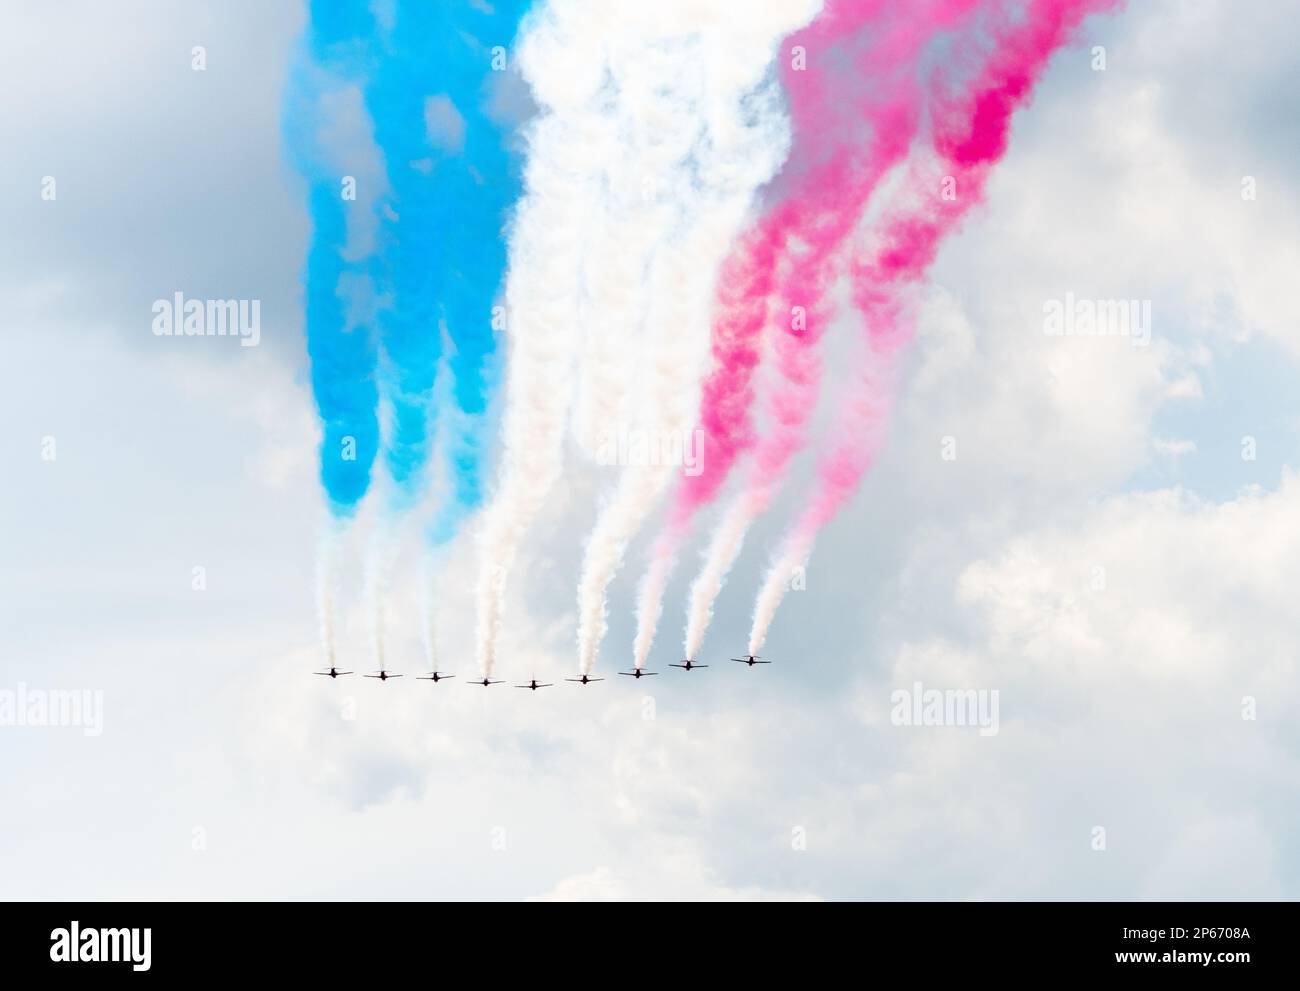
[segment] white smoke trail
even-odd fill
[[[327,524],[318,553],[317,572],[317,602],[321,641],[327,667],[336,667],[336,607],[338,572],[338,562],[344,530],[342,523],[332,520]]]
[[[679,551],[685,536],[684,532],[670,525],[657,539],[650,555],[650,562],[638,588],[636,608],[636,632],[633,649],[633,665],[636,670],[644,667],[662,614],[664,597],[668,583],[675,568]]]
[[[788,470],[788,464],[778,468],[759,465],[763,458],[761,452],[753,455],[745,481],[729,503],[710,539],[700,571],[690,587],[684,638],[685,657],[697,658],[713,616],[715,603],[742,549],[750,527],[768,509]],[[778,556],[779,565],[792,569],[805,563],[800,559],[802,542],[796,540]],[[784,431],[785,440],[777,440],[780,446],[787,447],[797,434],[786,424],[768,428]],[[788,402],[792,393],[788,385],[776,397],[776,403]],[[768,598],[776,594],[775,590],[766,585]],[[810,402],[805,390],[800,402]],[[830,307],[821,317],[830,320]],[[793,559],[787,560],[786,549]],[[852,399],[846,399],[846,405],[851,405]]]
[[[428,555],[422,565],[421,584],[421,624],[426,667],[430,671],[438,671],[437,626],[437,593],[445,554]]]
[[[638,432],[650,441],[675,438],[684,446],[698,411],[699,384],[705,370],[716,272],[738,232],[758,188],[772,176],[787,152],[790,135],[775,86],[761,84],[772,63],[779,38],[812,17],[820,2],[755,4],[738,0],[679,3],[654,8],[651,20],[640,29],[661,31],[656,54],[664,60],[660,79],[677,79],[677,112],[698,117],[704,129],[694,161],[681,163],[674,214],[679,227],[668,246],[658,251],[651,268],[651,359]],[[578,592],[578,667],[584,674],[592,670],[606,629],[606,592],[621,563],[626,546],[667,485],[678,466],[665,462],[650,467],[626,467],[588,542]],[[682,16],[680,21],[665,20],[665,12]],[[693,165],[700,179],[692,181],[688,169]]]
[[[589,273],[589,291],[594,298],[583,313],[586,332],[578,371],[579,381],[573,428],[578,447],[589,457],[605,464],[612,426],[626,421],[629,411],[633,360],[637,351],[644,301],[639,291],[644,282],[641,269],[654,239],[650,235],[651,224],[636,221],[637,210],[605,217],[587,263],[598,270]],[[626,243],[618,236],[621,231],[630,232],[632,243]]]
[[[365,587],[370,616],[370,623],[374,661],[377,669],[384,670],[386,663],[386,645],[389,605],[389,595],[399,550],[391,523],[382,523],[372,538],[366,564]]]
[[[800,530],[790,533],[770,566],[755,602],[753,619],[747,649],[749,655],[758,655],[763,648],[770,625],[796,571],[805,567],[811,553],[814,537],[812,533]]]
[[[562,469],[564,429],[570,403],[569,378],[579,304],[587,212],[599,193],[595,175],[603,116],[596,101],[604,78],[604,46],[599,5],[573,0],[553,0],[530,18],[522,32],[518,60],[541,111],[527,131],[528,158],[525,170],[525,192],[513,225],[505,293],[509,342],[505,407],[502,418],[502,467],[497,490],[484,518],[479,547],[477,661],[485,676],[494,670],[506,584],[523,535],[539,511]]]
[[[628,425],[637,376],[636,361],[643,351],[651,263],[656,249],[679,221],[688,180],[682,173],[702,129],[698,38],[682,35],[684,17],[698,20],[698,12],[660,18],[657,12],[650,22],[622,11],[605,28],[610,86],[604,101],[608,112],[602,155],[607,196],[586,261],[587,297],[582,316],[587,332],[579,366],[579,385],[574,417],[574,435],[585,453],[603,463],[612,463],[609,454],[619,428]]]
[[[748,492],[741,492],[729,506],[711,539],[705,555],[703,567],[692,584],[689,595],[688,615],[684,644],[685,657],[695,659],[699,654],[713,611],[713,605],[743,545],[744,538],[752,522],[761,510]]]
[[[695,301],[692,287],[700,275],[682,265],[683,253],[658,251],[638,275],[638,295],[648,300],[650,366],[640,401],[641,410],[629,431],[627,420],[603,423],[640,444],[651,464],[624,467],[610,499],[602,509],[587,545],[578,591],[579,611],[578,641],[581,671],[589,673],[606,630],[605,591],[616,572],[627,542],[672,477],[675,467],[665,456],[665,440],[684,436],[695,416],[688,405],[701,361],[695,335],[683,331]],[[623,92],[621,113],[635,122],[662,121],[660,148],[666,150],[648,181],[657,208],[654,212],[657,235],[648,247],[654,247],[699,204],[699,194],[685,171],[702,137],[703,118],[699,110],[702,99],[701,48],[699,37],[647,39],[629,53],[624,78],[636,80],[647,75],[660,80],[657,92],[631,86]],[[658,454],[648,451],[653,440]]]
[[[635,361],[643,345],[646,299],[646,270],[654,248],[665,234],[670,217],[662,206],[673,167],[687,152],[676,139],[683,129],[674,121],[659,121],[634,111],[655,101],[655,94],[645,92],[650,74],[642,71],[645,59],[617,44],[608,56],[612,87],[604,148],[606,201],[585,261],[587,297],[582,316],[586,331],[579,367],[578,395],[574,415],[574,436],[585,455],[608,464],[608,445],[617,424],[625,423],[629,417]]]

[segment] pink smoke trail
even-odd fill
[[[823,163],[774,213],[781,218],[791,217],[783,267],[772,300],[780,333],[775,336],[773,359],[776,375],[765,402],[768,423],[755,443],[748,425],[755,341],[750,342],[740,366],[719,364],[704,391],[706,474],[685,482],[678,494],[677,511],[686,516],[710,500],[744,448],[753,447],[753,457],[744,487],[725,513],[707,548],[703,567],[691,589],[684,646],[687,658],[697,655],[712,614],[712,607],[753,520],[766,510],[794,455],[805,446],[807,425],[816,405],[821,382],[820,340],[832,317],[831,286],[840,274],[841,251],[878,184],[905,157],[920,126],[924,87],[917,63],[934,37],[956,28],[977,9],[980,0],[931,0],[881,11],[860,3],[834,2],[808,33],[793,40],[807,51],[808,68],[785,71],[799,152]],[[715,437],[710,431],[711,398],[731,418],[739,418],[746,429]]]
[[[822,14],[807,28],[789,37],[782,73],[789,99],[796,153],[778,191],[779,200],[740,243],[722,271],[712,345],[714,368],[703,386],[700,424],[705,433],[707,457],[704,472],[681,480],[672,509],[672,523],[683,523],[715,497],[737,460],[754,442],[752,419],[753,376],[759,362],[762,333],[773,307],[797,299],[821,300],[829,277],[828,261],[856,222],[880,176],[906,149],[919,119],[920,83],[911,73],[918,51],[949,14],[947,8],[970,9],[979,0],[928,0],[909,9],[886,0],[829,0]],[[807,320],[814,335],[820,332],[823,320]],[[792,53],[802,50],[806,62],[796,64]],[[863,132],[873,135],[869,144],[861,141]]]
[[[1032,0],[1017,19],[996,6],[992,11],[992,52],[965,88],[937,91],[931,122],[938,174],[955,182],[956,199],[933,201],[934,185],[914,203],[888,215],[877,250],[854,263],[854,302],[865,320],[869,347],[857,392],[841,407],[831,436],[837,439],[820,464],[813,498],[787,535],[757,597],[748,649],[751,654],[761,649],[792,572],[806,563],[818,531],[831,520],[856,489],[877,455],[896,390],[893,382],[898,354],[911,338],[913,319],[907,292],[922,281],[943,240],[982,197],[988,174],[1006,152],[1012,115],[1027,103],[1050,58],[1070,38],[1086,15],[1116,8],[1122,0]]]
[[[839,42],[864,46],[863,27],[876,19],[889,0],[829,0],[813,24],[787,38],[781,72],[790,95],[795,146],[801,150],[795,168],[787,167],[777,201],[738,242],[719,272],[717,307],[712,330],[712,370],[702,385],[699,424],[704,436],[704,458],[700,474],[681,478],[670,506],[666,524],[651,550],[649,566],[638,590],[634,667],[644,666],[662,611],[663,595],[681,547],[688,536],[695,513],[713,500],[739,457],[752,445],[753,375],[759,363],[761,339],[777,288],[778,269],[792,240],[808,237],[815,243],[819,224],[840,222],[831,191],[852,197],[853,159],[857,144],[851,127],[806,128],[825,116],[821,109],[837,106],[828,96],[826,79],[834,63],[818,56]],[[796,64],[796,52],[814,53],[805,63]],[[849,50],[845,63],[862,62]],[[837,104],[848,109],[853,100]]]

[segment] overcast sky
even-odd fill
[[[756,530],[720,599],[705,651],[710,671],[527,692],[320,678],[313,577],[323,521],[299,302],[308,220],[279,136],[282,88],[303,14],[295,2],[86,2],[11,5],[0,40],[0,292],[4,305],[0,400],[0,688],[102,690],[103,734],[54,727],[0,727],[0,896],[11,898],[1294,898],[1300,895],[1300,613],[1291,599],[1300,582],[1300,196],[1300,4],[1293,0],[1151,0],[1089,25],[1081,46],[1058,54],[979,210],[937,262],[886,453],[853,505],[822,535],[803,590],[790,593],[767,642],[768,668],[718,663],[745,646],[753,593],[776,539],[808,489],[796,482]],[[611,468],[572,468],[529,538],[509,602],[500,672],[509,679],[566,677],[573,670],[574,591],[584,536]],[[262,345],[152,335],[150,303],[173,294],[262,299]],[[1043,303],[1065,297],[1151,300],[1152,342],[1045,336]],[[998,690],[1000,731],[894,725],[890,693],[920,681],[928,688]],[[472,540],[455,546],[438,615],[448,669],[472,672]],[[399,566],[390,659],[410,676],[422,665],[415,552]],[[348,548],[341,661],[369,667],[358,561],[371,520],[363,516]],[[643,538],[615,586],[601,674],[625,665]],[[672,587],[651,668],[677,659],[687,567]],[[850,323],[830,332],[832,354],[853,349]],[[1106,46],[1106,71],[1093,71],[1091,46]],[[207,71],[190,69],[195,44],[206,48]],[[40,198],[44,176],[57,179],[57,200]]]

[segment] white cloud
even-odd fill
[[[75,34],[71,59],[49,59],[54,39],[22,29],[23,57],[2,61],[13,91],[40,93],[5,110],[24,152],[11,168],[60,174],[60,227],[33,203],[15,206],[0,256],[11,261],[10,387],[2,393],[5,461],[18,483],[0,494],[13,536],[0,587],[11,679],[105,690],[105,735],[93,743],[29,731],[5,738],[0,767],[16,800],[0,809],[0,873],[14,897],[964,898],[1296,896],[1297,675],[1300,482],[1213,502],[1181,490],[1120,494],[1135,472],[1191,442],[1209,458],[1212,442],[1159,416],[1207,402],[1224,338],[1266,335],[1297,354],[1295,149],[1283,140],[1296,63],[1288,5],[1158,0],[1089,27],[1110,48],[1107,73],[1090,72],[1086,47],[1060,55],[980,210],[937,265],[891,445],[862,494],[817,549],[806,591],[789,596],[770,646],[771,665],[537,691],[314,679],[315,432],[294,311],[305,223],[278,161],[275,95],[300,14],[241,7],[246,16],[209,33],[210,76],[188,74],[192,25],[172,20],[136,49],[110,43],[97,18]],[[506,676],[553,678],[572,669],[572,578],[598,485],[572,473],[525,552],[503,650]],[[223,293],[283,299],[277,346],[246,352],[160,351],[145,322],[151,298],[214,272]],[[1000,689],[1001,732],[892,726],[888,692],[913,683]],[[1153,344],[1045,336],[1042,304],[1069,291],[1086,298],[1152,298]],[[742,642],[755,578],[799,488],[758,529],[721,600],[708,653]],[[471,553],[454,548],[438,613],[447,667],[469,670]],[[414,529],[394,588],[391,657],[411,676],[422,663]],[[112,105],[83,132],[84,83],[50,76],[62,64],[115,82]],[[248,154],[217,183],[172,165],[213,142]],[[342,647],[350,666],[366,666],[366,613],[351,581]],[[250,36],[269,51],[243,89],[216,85]],[[627,581],[615,590],[607,675],[629,637]],[[75,167],[47,166],[32,108],[51,121]],[[154,162],[153,114],[170,135],[204,132]],[[59,464],[40,464],[35,441],[57,432]],[[187,583],[195,561],[209,566],[209,592],[196,596]],[[1258,201],[1240,199],[1244,174],[1260,178]],[[94,313],[94,320],[55,323],[49,311]],[[957,462],[938,458],[945,434],[957,437]],[[357,559],[369,536],[362,518],[349,553]],[[1107,852],[1089,848],[1094,826],[1106,827]],[[109,159],[81,156],[85,141],[111,150]],[[191,850],[192,829],[205,829],[207,850]]]
[[[945,895],[1021,896],[1185,898],[1278,897],[1286,890],[1271,840],[1296,829],[1296,812],[1284,796],[1297,771],[1297,735],[1290,714],[1296,711],[1300,616],[1289,604],[1300,576],[1300,479],[1290,475],[1278,492],[1247,491],[1228,503],[1208,504],[1175,490],[1113,498],[1082,517],[1052,521],[964,569],[956,589],[956,603],[974,616],[968,637],[907,640],[895,650],[886,679],[865,679],[857,692],[864,721],[881,736],[899,734],[896,771],[884,781],[881,800],[891,824],[960,802],[959,817],[935,832],[987,865],[972,888],[954,884]],[[930,686],[1000,690],[1001,733],[987,741],[959,728],[889,727],[884,717],[889,689],[919,680]],[[1095,854],[1089,846],[1092,827],[1106,827],[1108,850]],[[990,834],[1013,808],[1012,836]],[[918,841],[900,839],[891,853],[903,860]],[[1033,866],[1034,876],[1020,876],[1016,861]],[[1259,718],[1242,718],[1253,704]]]

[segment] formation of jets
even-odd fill
[[[681,662],[668,665],[688,672],[699,668],[706,668],[710,666],[698,663],[688,657]],[[382,669],[362,676],[385,682],[402,676]],[[659,674],[639,667],[628,671],[621,671],[617,674],[638,679]],[[750,666],[772,663],[753,654],[742,658],[730,658],[735,662]],[[426,676],[417,676],[417,680],[427,680],[435,683],[457,677],[437,670]],[[535,691],[544,687],[553,687],[553,683],[540,683],[535,678],[514,687]],[[333,679],[355,673],[351,671],[340,671],[332,665],[328,670],[312,672]],[[584,674],[577,678],[566,678],[564,681],[586,685],[606,679]],[[474,686],[488,687],[505,682],[484,677],[465,683]]]

